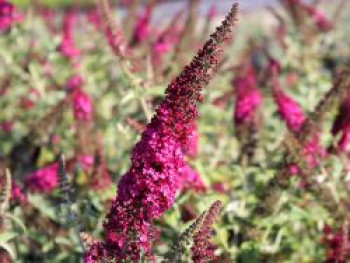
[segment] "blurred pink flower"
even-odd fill
[[[92,107],[90,98],[87,93],[86,93],[81,89],[75,89],[73,92],[73,113],[75,120],[84,121],[84,122],[88,122],[91,120],[92,116]]]
[[[39,192],[48,193],[54,190],[58,185],[58,165],[57,163],[53,163],[45,167],[39,169],[27,175],[24,179],[24,183],[27,188],[31,191],[35,192]]]
[[[331,22],[326,16],[323,12],[317,9],[313,6],[306,6],[306,10],[313,20],[318,29],[322,32],[326,32],[330,30],[333,26]]]
[[[148,7],[144,12],[142,15],[141,14],[136,22],[136,23],[134,31],[134,42],[139,43],[144,41],[148,38],[150,31],[150,21],[153,9],[152,7]]]
[[[305,118],[306,118],[303,111],[297,102],[296,102],[290,97],[283,92],[282,89],[276,87],[273,89],[273,93],[274,99],[277,105],[279,114],[280,114],[283,120],[285,120],[287,125],[290,130],[294,131],[298,131],[301,127],[304,122]]]
[[[6,133],[11,133],[12,129],[13,129],[14,121],[3,121],[1,122],[0,123],[0,130],[1,130]]]
[[[85,170],[89,170],[94,164],[94,157],[89,155],[80,155],[82,156],[78,156],[78,162],[82,167]]]
[[[240,125],[244,123],[247,124],[251,124],[254,118],[254,114],[262,103],[262,97],[259,91],[256,87],[257,85],[255,72],[253,68],[249,67],[243,75],[235,78],[232,82],[235,92],[236,98],[234,114],[234,120],[236,125]]]
[[[22,14],[18,13],[15,8],[13,4],[5,0],[0,0],[0,32],[5,31],[11,28],[11,26],[15,23],[20,22],[24,19],[23,18]]]
[[[214,182],[212,185],[212,189],[217,192],[220,193],[225,193],[226,191],[226,187],[224,182]]]
[[[80,76],[82,75],[73,75],[72,77],[68,79],[66,83],[66,87],[68,90],[72,90],[72,91],[76,89],[80,89],[83,85],[84,82],[82,77]]]
[[[217,15],[217,8],[216,4],[212,4],[209,9],[208,12],[207,17],[209,20],[213,20]]]
[[[76,19],[76,14],[74,10],[72,10],[65,13],[63,24],[62,40],[60,46],[59,45],[59,50],[62,54],[64,56],[68,59],[71,60],[75,58],[80,56],[80,50],[75,46],[73,33],[73,29],[74,23]]]
[[[20,187],[13,181],[12,184],[12,186],[11,199],[16,201],[20,203],[24,203],[27,202],[27,198],[24,194]]]

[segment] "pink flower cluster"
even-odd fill
[[[82,89],[84,82],[81,76],[79,75],[75,75],[73,76],[67,80],[66,87],[67,90],[72,91],[73,114],[75,120],[80,121],[87,122],[91,121],[92,117],[92,109],[91,100],[88,94]]]
[[[136,43],[141,43],[147,39],[149,35],[150,31],[150,22],[152,14],[153,8],[154,7],[150,6],[143,12],[145,13],[141,14],[136,22],[136,24],[134,30],[133,42]]]
[[[13,128],[14,122],[12,121],[4,121],[0,122],[0,130],[4,132],[5,133],[11,133],[11,132]]]
[[[92,117],[92,107],[90,98],[88,94],[81,89],[75,89],[73,92],[73,113],[75,120],[84,121],[82,122],[87,122],[91,121]]]
[[[306,12],[310,15],[318,29],[322,32],[326,32],[332,29],[333,27],[332,23],[331,22],[326,16],[323,12],[317,9],[314,6],[308,5],[306,7],[305,5]]]
[[[326,225],[324,228],[323,233],[324,234],[323,239],[323,243],[325,244],[326,248],[326,263],[343,263],[347,262],[350,257],[350,236],[348,235],[342,230],[335,232],[330,226]]]
[[[251,124],[254,120],[254,116],[259,107],[262,103],[262,98],[261,94],[257,88],[256,77],[253,67],[249,67],[243,75],[235,78],[232,82],[233,88],[234,86],[236,96],[236,100],[234,114],[234,121],[237,126],[244,124]]]
[[[158,67],[162,65],[163,56],[171,51],[171,50],[179,40],[179,36],[181,32],[181,28],[177,24],[177,19],[182,16],[179,14],[166,29],[162,32],[160,32],[155,41],[152,43],[151,48],[151,56],[154,67]]]
[[[23,18],[21,14],[17,12],[13,4],[5,0],[0,0],[0,32],[6,31],[6,30],[10,29],[13,24],[19,22],[21,22]]]
[[[85,262],[95,262],[99,260],[101,255],[114,258],[116,263],[124,259],[137,261],[140,257],[141,250],[150,255],[152,242],[156,239],[157,232],[152,225],[153,220],[160,217],[164,212],[172,206],[175,196],[178,191],[179,173],[185,166],[183,152],[188,146],[188,135],[192,133],[194,120],[197,116],[196,103],[201,100],[200,92],[202,88],[211,78],[213,69],[219,62],[219,55],[222,51],[219,44],[223,43],[231,33],[231,28],[235,21],[237,6],[235,6],[222,25],[198,53],[194,59],[172,83],[167,88],[165,98],[158,108],[155,115],[142,134],[140,142],[136,144],[131,157],[131,167],[121,178],[118,184],[117,198],[113,201],[112,206],[106,217],[104,228],[105,237],[104,242],[93,244],[85,258]]]
[[[283,120],[285,120],[289,129],[294,132],[299,130],[304,122],[305,118],[304,112],[303,111],[300,107],[292,98],[287,95],[279,88],[274,88],[273,91],[273,95],[278,108],[278,111],[281,116]]]
[[[41,192],[48,193],[54,190],[58,185],[58,164],[56,163],[52,163],[52,164],[31,173],[27,175],[24,179],[24,183],[26,187],[27,188],[31,191],[36,192]]]
[[[75,46],[73,33],[73,29],[76,18],[76,13],[73,11],[69,11],[65,13],[65,15],[63,23],[63,32],[61,44],[60,43],[59,49],[62,55],[68,59],[71,60],[76,58],[80,56],[80,50]]]
[[[79,89],[83,86],[84,82],[82,77],[80,76],[82,75],[74,75],[68,79],[66,85],[66,89],[72,91]]]
[[[294,133],[299,132],[306,119],[306,117],[302,109],[299,104],[286,94],[282,90],[278,81],[278,75],[280,71],[280,66],[278,62],[271,60],[269,64],[270,70],[271,83],[273,92],[273,96],[275,101],[277,105],[278,111],[283,120],[287,123],[288,128]],[[311,167],[315,167],[318,163],[318,158],[322,158],[326,156],[326,150],[320,145],[319,136],[318,134],[314,134],[310,140],[303,145],[302,152],[306,159],[306,163]],[[292,175],[299,173],[299,168],[293,163],[289,168]]]

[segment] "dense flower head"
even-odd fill
[[[15,23],[17,22],[21,22],[23,18],[21,14],[17,12],[13,4],[5,0],[0,0],[0,32],[7,30]]]
[[[86,253],[84,256],[84,263],[94,263],[98,262],[99,259],[104,258],[108,258],[108,255],[103,243],[99,242],[95,242],[89,245],[89,253]]]
[[[127,246],[130,249],[134,247],[141,247],[144,251],[149,251],[150,247],[149,229],[151,220],[157,218],[170,208],[174,200],[177,189],[176,184],[178,176],[178,172],[184,165],[182,152],[179,143],[166,130],[162,131],[158,129],[149,128],[143,133],[141,141],[134,147],[132,158],[132,165],[128,172],[122,177],[118,185],[118,195],[112,206],[110,212],[107,216],[107,221],[104,226],[106,243],[121,253],[123,246]],[[136,233],[140,236],[132,238]],[[138,254],[130,256],[138,258]]]
[[[91,120],[92,116],[92,107],[90,98],[88,94],[86,93],[81,89],[75,89],[73,92],[73,99],[72,97],[73,103],[73,113],[75,120],[84,121],[84,122],[88,122]]]
[[[283,90],[279,88],[274,88],[273,93],[274,99],[277,105],[279,114],[280,114],[283,120],[285,120],[287,125],[290,130],[294,131],[298,131],[301,127],[305,120],[305,115],[303,111],[297,102],[296,103],[293,99],[283,92]]]
[[[52,164],[37,170],[27,175],[24,179],[25,186],[31,191],[48,193],[55,189],[58,185],[58,173],[57,175],[58,168],[58,164],[56,163],[52,163]]]
[[[253,67],[249,67],[244,74],[235,78],[232,82],[235,92],[236,98],[234,114],[234,120],[236,125],[240,125],[244,123],[247,124],[254,122],[254,117],[257,110],[262,103],[262,97],[260,91],[256,87],[257,84],[256,77]]]
[[[324,245],[325,243],[326,249],[326,263],[332,263],[336,262],[339,263],[343,263],[348,262],[347,260],[349,259],[350,255],[350,236],[342,229],[338,231],[334,231],[330,226],[326,225],[324,228],[323,233],[324,233],[323,240]]]
[[[197,232],[193,235],[193,244],[191,248],[192,254],[192,258],[193,262],[198,263],[202,263],[207,262],[214,259],[214,252],[215,248],[214,244],[210,240],[212,231],[212,227],[216,218],[220,212],[222,205],[221,201],[216,201],[209,209],[203,221],[202,225]]]
[[[117,197],[113,202],[104,224],[104,231],[105,235],[104,242],[95,249],[91,249],[86,257],[89,261],[91,253],[102,253],[106,250],[109,257],[113,257],[120,261],[124,259],[139,260],[141,250],[149,255],[151,251],[151,244],[155,240],[157,232],[152,225],[152,220],[160,217],[165,211],[171,207],[178,189],[179,176],[185,165],[182,151],[188,144],[187,136],[193,132],[193,122],[197,116],[196,102],[201,100],[200,92],[203,85],[209,81],[219,61],[219,55],[222,51],[219,45],[223,43],[229,35],[236,18],[237,6],[235,5],[223,23],[199,52],[190,65],[186,67],[183,71],[167,88],[165,98],[156,111],[156,115],[152,119],[133,150],[131,160],[131,167],[121,178],[118,184]]]

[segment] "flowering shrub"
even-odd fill
[[[346,9],[347,1],[332,2],[293,0],[283,0],[261,12],[245,13],[235,3],[224,18],[223,7],[213,1],[206,7],[196,0],[183,1],[182,8],[164,17],[158,17],[164,1],[120,1],[120,6],[113,6],[109,0],[79,1],[54,9],[44,1],[34,1],[22,9],[8,0],[0,0],[0,145],[0,262],[230,262],[348,262],[350,255],[349,215],[350,127],[350,73]]]

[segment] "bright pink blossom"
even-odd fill
[[[92,116],[92,107],[90,98],[88,94],[86,93],[81,89],[77,89],[73,91],[73,113],[75,120],[84,121],[84,122],[88,122],[91,120]]]
[[[179,144],[172,136],[165,131],[150,127],[143,133],[142,138],[133,151],[132,162],[132,166],[128,172],[122,177],[118,185],[118,195],[112,206],[110,212],[107,216],[107,221],[104,226],[106,242],[116,250],[115,252],[123,253],[122,248],[126,246],[126,249],[137,250],[127,256],[134,260],[138,260],[140,247],[145,251],[150,252],[150,235],[152,230],[150,225],[149,220],[157,218],[170,208],[174,200],[177,189],[176,184],[179,172],[184,165],[182,152]],[[139,238],[132,241],[131,235],[140,234]],[[120,258],[124,255],[118,255]]]
[[[76,13],[73,11],[69,11],[65,13],[63,24],[63,30],[62,39],[61,43],[59,47],[59,50],[63,56],[70,60],[80,56],[80,51],[75,45],[74,40],[73,29],[76,18]]]
[[[55,189],[58,185],[58,166],[57,162],[47,166],[31,173],[27,175],[24,179],[25,186],[31,191],[48,193]]]
[[[298,131],[301,127],[304,122],[305,118],[304,112],[303,111],[297,102],[295,102],[292,98],[287,95],[279,88],[275,88],[273,91],[273,95],[278,108],[278,111],[281,116],[283,120],[285,120],[287,125],[290,130],[294,131]]]
[[[21,14],[17,12],[13,4],[5,0],[0,0],[0,32],[5,31],[11,28],[11,27],[14,23],[21,22],[23,18]]]
[[[262,97],[260,91],[256,87],[256,78],[254,70],[251,68],[242,76],[237,77],[231,82],[235,90],[236,100],[234,114],[234,120],[236,125],[240,125],[244,123],[247,124],[252,123],[254,119],[254,115],[257,110],[262,103]]]
[[[94,157],[90,155],[80,155],[82,156],[78,156],[78,162],[82,167],[82,169],[87,170],[89,170],[94,164]]]

